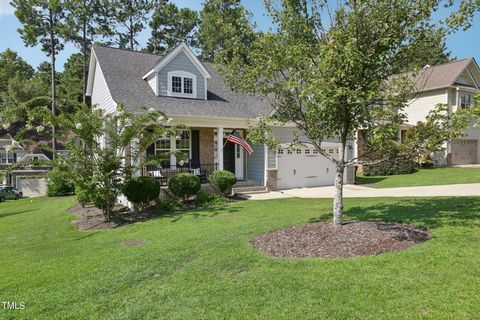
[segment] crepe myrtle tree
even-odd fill
[[[336,165],[335,192],[333,203],[333,223],[341,226],[343,219],[343,182],[345,169],[355,163],[356,159],[346,159],[347,141],[355,136],[356,130],[368,128],[377,120],[375,110],[388,108],[399,111],[403,108],[411,86],[398,84],[408,79],[399,77],[387,82],[395,67],[410,57],[403,52],[414,53],[413,47],[421,44],[410,41],[429,22],[434,5],[428,1],[414,0],[349,0],[340,2],[336,8],[329,7],[329,1],[315,0],[282,0],[278,6],[269,1],[265,2],[267,11],[276,27],[272,31],[257,35],[246,51],[242,41],[229,40],[229,47],[222,50],[215,57],[216,64],[232,88],[262,97],[267,100],[273,109],[272,116],[263,118],[261,122],[293,123],[300,133],[298,141],[313,144],[319,153]],[[338,157],[322,151],[322,142],[331,138],[337,138],[339,147]],[[270,136],[253,134],[251,138]]]
[[[135,112],[126,112],[120,103],[115,113],[105,114],[100,109],[92,108],[82,104],[76,112],[62,114],[54,118],[45,110],[37,109],[37,115],[30,118],[29,127],[40,127],[39,122],[53,122],[63,134],[61,140],[66,141],[67,156],[56,160],[54,164],[70,171],[76,186],[84,190],[90,190],[95,205],[103,211],[106,221],[111,220],[113,208],[125,182],[141,170],[146,161],[145,152],[148,147],[157,141],[159,137],[174,134],[176,129],[170,125],[171,119],[164,114],[152,108],[141,107]]]

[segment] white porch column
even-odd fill
[[[217,154],[218,170],[223,170],[224,166],[223,159],[223,136],[224,128],[222,127],[217,127]]]

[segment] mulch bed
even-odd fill
[[[152,210],[147,210],[139,214],[134,214],[126,207],[119,205],[115,205],[112,221],[105,221],[102,210],[97,208],[90,204],[85,206],[84,208],[79,204],[67,210],[70,213],[80,214],[80,218],[74,221],[79,231],[102,230],[115,228],[120,226],[150,219],[157,214]]]
[[[361,256],[369,256],[403,250],[428,240],[432,237],[430,232],[411,225],[391,222],[349,222],[337,227],[329,222],[321,222],[306,225],[302,225],[260,235],[251,240],[252,245],[269,256],[274,257],[303,258],[349,258]]]

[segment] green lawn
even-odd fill
[[[0,301],[26,302],[26,310],[4,311],[0,303],[0,319],[292,319],[480,319],[480,198],[378,199],[347,199],[345,204],[347,219],[403,221],[427,227],[433,232],[433,240],[404,251],[377,256],[338,260],[300,259],[270,259],[251,247],[248,240],[259,233],[330,218],[331,202],[326,199],[288,199],[269,201],[249,201],[234,203],[222,209],[211,209],[161,217],[150,221],[102,232],[77,232],[71,221],[76,217],[64,211],[74,203],[72,198],[55,199],[38,198],[0,203]],[[145,246],[126,248],[121,243],[127,240],[148,240]]]
[[[361,173],[357,173],[357,184],[368,184],[378,188],[406,187],[413,186],[441,185],[452,184],[480,183],[480,168],[463,168],[447,167],[445,168],[421,169],[412,174],[385,176],[365,176]]]

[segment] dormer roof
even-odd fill
[[[182,52],[186,54],[186,55],[192,63],[204,77],[208,79],[211,78],[211,75],[202,63],[196,56],[191,49],[186,43],[182,42],[179,44],[160,58],[156,63],[157,64],[142,77],[144,80],[148,78],[155,73],[158,72]]]

